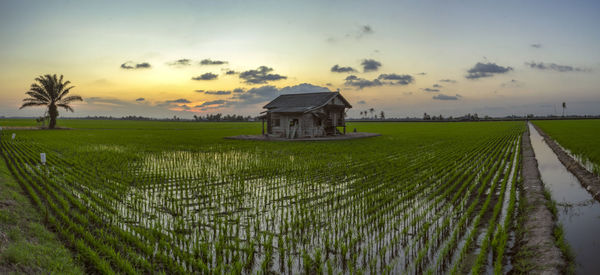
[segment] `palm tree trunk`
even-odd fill
[[[50,119],[49,125],[49,129],[54,129],[56,124],[56,119],[58,115],[58,113],[57,106],[54,104],[50,104],[48,108],[48,112]]]

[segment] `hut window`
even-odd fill
[[[280,125],[280,119],[274,119],[272,120],[273,124],[273,127],[279,127]]]
[[[321,119],[319,118],[315,118],[314,121],[314,126],[321,126]]]

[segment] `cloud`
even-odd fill
[[[424,72],[420,72],[422,73],[417,73],[417,75],[426,75],[426,73]]]
[[[345,78],[345,85],[347,86],[358,87],[358,89],[362,89],[368,87],[380,86],[387,85],[407,85],[414,82],[414,78],[409,75],[387,74],[380,74],[377,79],[370,80],[358,77],[354,75],[351,75]]]
[[[463,96],[461,96],[458,94],[454,95],[456,96],[451,96],[443,94],[437,94],[432,97],[432,99],[437,100],[458,100]]]
[[[218,76],[219,75],[215,74],[209,72],[201,75],[200,76],[192,77],[192,80],[198,80],[196,81],[205,80],[213,80],[217,78]]]
[[[106,105],[115,107],[119,107],[126,106],[134,104],[133,103],[114,98],[96,97],[88,97],[83,100],[88,104],[97,105]]]
[[[373,28],[369,25],[361,25],[355,29],[347,33],[341,37],[335,36],[331,36],[327,38],[327,42],[333,43],[337,42],[342,39],[347,39],[352,38],[357,39],[357,40],[369,35],[373,34],[374,32]]]
[[[524,64],[528,66],[531,68],[542,70],[551,70],[559,72],[586,72],[591,71],[588,69],[575,67],[567,65],[561,65],[553,63],[548,63],[538,62],[540,63],[532,62],[527,62]]]
[[[298,85],[285,87],[279,90],[280,94],[289,94],[308,93],[328,92],[332,91],[327,88],[323,87],[314,85],[307,83],[303,83]]]
[[[448,79],[442,79],[438,81],[443,82],[450,83],[454,83],[458,82],[456,80]]]
[[[233,70],[228,70],[224,73],[227,75],[233,75],[238,73]]]
[[[422,91],[429,92],[440,92],[440,91],[439,89],[425,88],[421,90],[424,90]]]
[[[362,67],[363,65],[363,70],[364,72],[377,71],[382,64],[379,62],[375,60],[371,59],[364,59],[361,63]]]
[[[410,92],[403,92],[403,95],[411,95],[414,93]]]
[[[501,74],[506,73],[514,69],[511,67],[506,67],[500,66],[494,63],[485,63],[477,62],[474,67],[468,70],[468,75],[465,76],[465,78],[470,79],[475,79],[487,77],[491,77],[495,74]]]
[[[407,85],[413,82],[414,80],[413,76],[408,75],[388,74],[380,74],[378,77],[379,80],[390,80],[391,82],[384,83],[384,84],[395,85]]]
[[[124,63],[119,66],[123,69],[128,69],[126,70],[135,69],[146,69],[151,68],[151,66],[150,64],[146,62],[138,63],[134,63],[130,61]]]
[[[366,88],[367,87],[382,86],[383,84],[380,80],[376,79],[372,80],[362,79],[364,78],[359,78],[355,75],[351,75],[345,78],[345,85],[348,86],[357,87],[360,89]]]
[[[237,88],[232,91],[234,93],[242,93],[246,91],[242,88]]]
[[[177,103],[190,103],[192,102],[188,100],[183,98],[179,98],[181,99],[169,100],[165,101],[164,103],[170,104]]]
[[[444,87],[438,84],[435,84],[431,87],[436,88],[441,88]]]
[[[337,64],[330,69],[332,71],[330,72],[345,73],[352,72],[356,72],[356,70],[354,68],[350,67],[341,67]]]
[[[139,102],[144,101],[145,101],[145,98],[141,97],[139,99],[138,97],[135,101]]]
[[[181,59],[168,63],[167,64],[171,66],[187,66],[191,65],[191,60],[189,59]]]
[[[232,91],[226,91],[221,90],[217,91],[204,91],[204,94],[215,95],[228,95],[232,93]]]
[[[275,81],[283,79],[287,79],[288,77],[277,74],[270,74],[273,70],[273,69],[265,66],[261,66],[255,70],[250,70],[240,73],[239,77],[244,80],[245,83],[250,84],[262,84],[266,83],[270,81]]]
[[[241,107],[261,103],[265,103],[275,98],[281,94],[309,93],[318,92],[331,92],[328,88],[322,87],[306,83],[293,86],[289,86],[279,89],[272,85],[268,85],[250,89],[244,92],[242,88],[235,89],[233,95],[228,100],[216,100],[196,106],[202,110],[222,108],[225,107]]]
[[[359,39],[366,35],[369,35],[374,33],[373,29],[368,25],[363,25],[361,26],[360,26],[358,31],[356,34],[356,38]]]
[[[523,83],[522,82],[515,79],[511,79],[510,81],[502,83],[500,86],[503,88],[517,88],[522,87]]]
[[[536,43],[534,44],[529,45],[534,48],[538,48],[536,49],[542,48],[542,44]]]
[[[207,59],[204,59],[200,61],[200,65],[221,65],[229,63],[227,61],[223,61]]]
[[[229,101],[220,99],[220,100],[207,101],[199,105],[197,105],[194,107],[200,108],[209,107],[207,106],[216,105],[222,105],[227,103]]]

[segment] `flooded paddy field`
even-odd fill
[[[18,131],[16,140],[1,139],[2,157],[35,204],[48,212],[48,225],[81,257],[91,272],[152,273],[283,273],[398,273],[417,274],[506,272],[510,270],[520,171],[520,141],[526,126],[523,122],[450,123],[352,123],[360,131],[382,133],[371,139],[296,143],[226,140],[222,137],[244,134],[256,134],[261,128],[257,123],[96,122],[96,127],[73,120],[70,131]],[[47,163],[43,166],[39,160],[41,151],[47,154]]]

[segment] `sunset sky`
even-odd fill
[[[360,111],[372,108],[385,111],[387,117],[421,116],[425,112],[435,115],[454,116],[470,113],[495,116],[533,114],[541,115],[560,114],[562,101],[566,102],[569,114],[600,114],[600,1],[230,1],[21,1],[1,0],[0,5],[0,116],[41,116],[45,110],[41,107],[17,110],[35,76],[50,73],[62,74],[76,86],[71,93],[83,96],[84,102],[74,104],[75,113],[61,112],[61,116],[111,115],[116,116],[132,115],[191,118],[195,114],[232,113],[256,116],[265,103],[282,93],[289,93],[339,90],[353,104],[349,117],[358,117]]]

